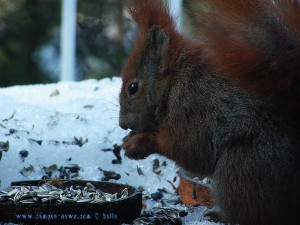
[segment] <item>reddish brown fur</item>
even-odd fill
[[[168,14],[169,7],[164,4],[159,0],[152,0],[150,5],[148,1],[132,0],[134,1],[126,0],[126,6],[127,10],[136,22],[139,28],[140,34],[134,49],[131,55],[129,56],[127,64],[132,65],[136,64],[136,59],[141,53],[145,44],[148,30],[154,25],[156,25],[164,29],[169,36],[171,45],[175,47],[170,48],[170,55],[174,57],[170,58],[167,63],[171,65],[167,68],[176,68],[177,62],[177,58],[181,53],[181,46],[185,45],[184,41],[181,37],[177,31],[173,18]],[[134,71],[129,71],[135,67],[124,67],[122,75],[125,82],[129,82],[133,76]]]
[[[165,6],[162,2],[157,0],[153,0],[150,5],[148,1],[142,1],[134,0],[132,1],[126,1],[126,7],[128,11],[136,23],[137,23],[141,33],[141,35],[143,35],[148,31],[150,27],[154,25],[158,25],[164,28],[167,32],[172,33],[173,33],[175,29],[175,25],[173,21],[173,19],[168,13],[168,7],[165,7]]]

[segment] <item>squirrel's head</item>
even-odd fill
[[[174,22],[168,12],[168,8],[158,0],[132,0],[127,2],[127,8],[129,12],[138,25],[140,31],[140,35],[134,49],[128,58],[123,68],[122,75],[122,86],[120,94],[120,126],[124,129],[128,128],[137,132],[158,130],[161,123],[165,118],[167,111],[167,105],[171,78],[170,63],[172,55],[170,45],[172,40],[176,39],[177,32],[175,30]]]
[[[153,26],[144,37],[143,46],[139,43],[129,57],[122,71],[122,86],[120,94],[120,126],[125,129],[129,128],[137,132],[154,130],[158,130],[158,125],[164,115],[165,115],[169,81],[168,70],[166,65],[168,56],[169,37],[164,30],[156,26]]]

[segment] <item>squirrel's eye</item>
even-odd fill
[[[131,83],[128,87],[128,90],[130,95],[134,95],[138,90],[138,83],[134,82],[135,83]]]

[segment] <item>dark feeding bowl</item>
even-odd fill
[[[115,224],[130,223],[140,215],[142,207],[142,194],[135,188],[131,186],[120,184],[106,182],[86,181],[73,180],[71,181],[64,181],[64,185],[68,187],[72,186],[80,186],[84,187],[87,183],[91,183],[96,188],[106,193],[114,194],[117,193],[121,193],[126,187],[128,190],[128,197],[118,199],[113,201],[94,204],[86,203],[75,203],[59,204],[55,203],[49,204],[44,204],[40,203],[34,204],[8,203],[0,203],[0,224],[8,222],[30,224],[79,224]],[[12,182],[10,186],[40,186],[41,182],[45,184],[45,181],[37,180],[25,181]]]
[[[214,201],[212,192],[212,188],[210,184],[207,184],[201,181],[193,179],[194,175],[182,169],[181,168],[178,172],[180,179],[178,190],[182,203],[189,206],[196,205],[202,205],[210,208],[214,205]]]

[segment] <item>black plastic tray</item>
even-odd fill
[[[127,185],[105,182],[71,180],[69,185],[84,186],[88,182],[93,184],[97,188],[105,192],[113,194],[116,193],[120,193],[124,188],[128,188],[129,196],[125,198],[111,202],[106,202],[99,204],[40,204],[33,204],[29,205],[10,203],[0,203],[0,224],[10,222],[28,224],[78,224],[115,224],[130,223],[140,215],[142,207],[142,196],[141,192],[138,192],[136,188]],[[38,180],[33,180],[31,181],[24,181],[12,182],[11,186],[33,185],[36,186],[40,185],[44,181]]]

